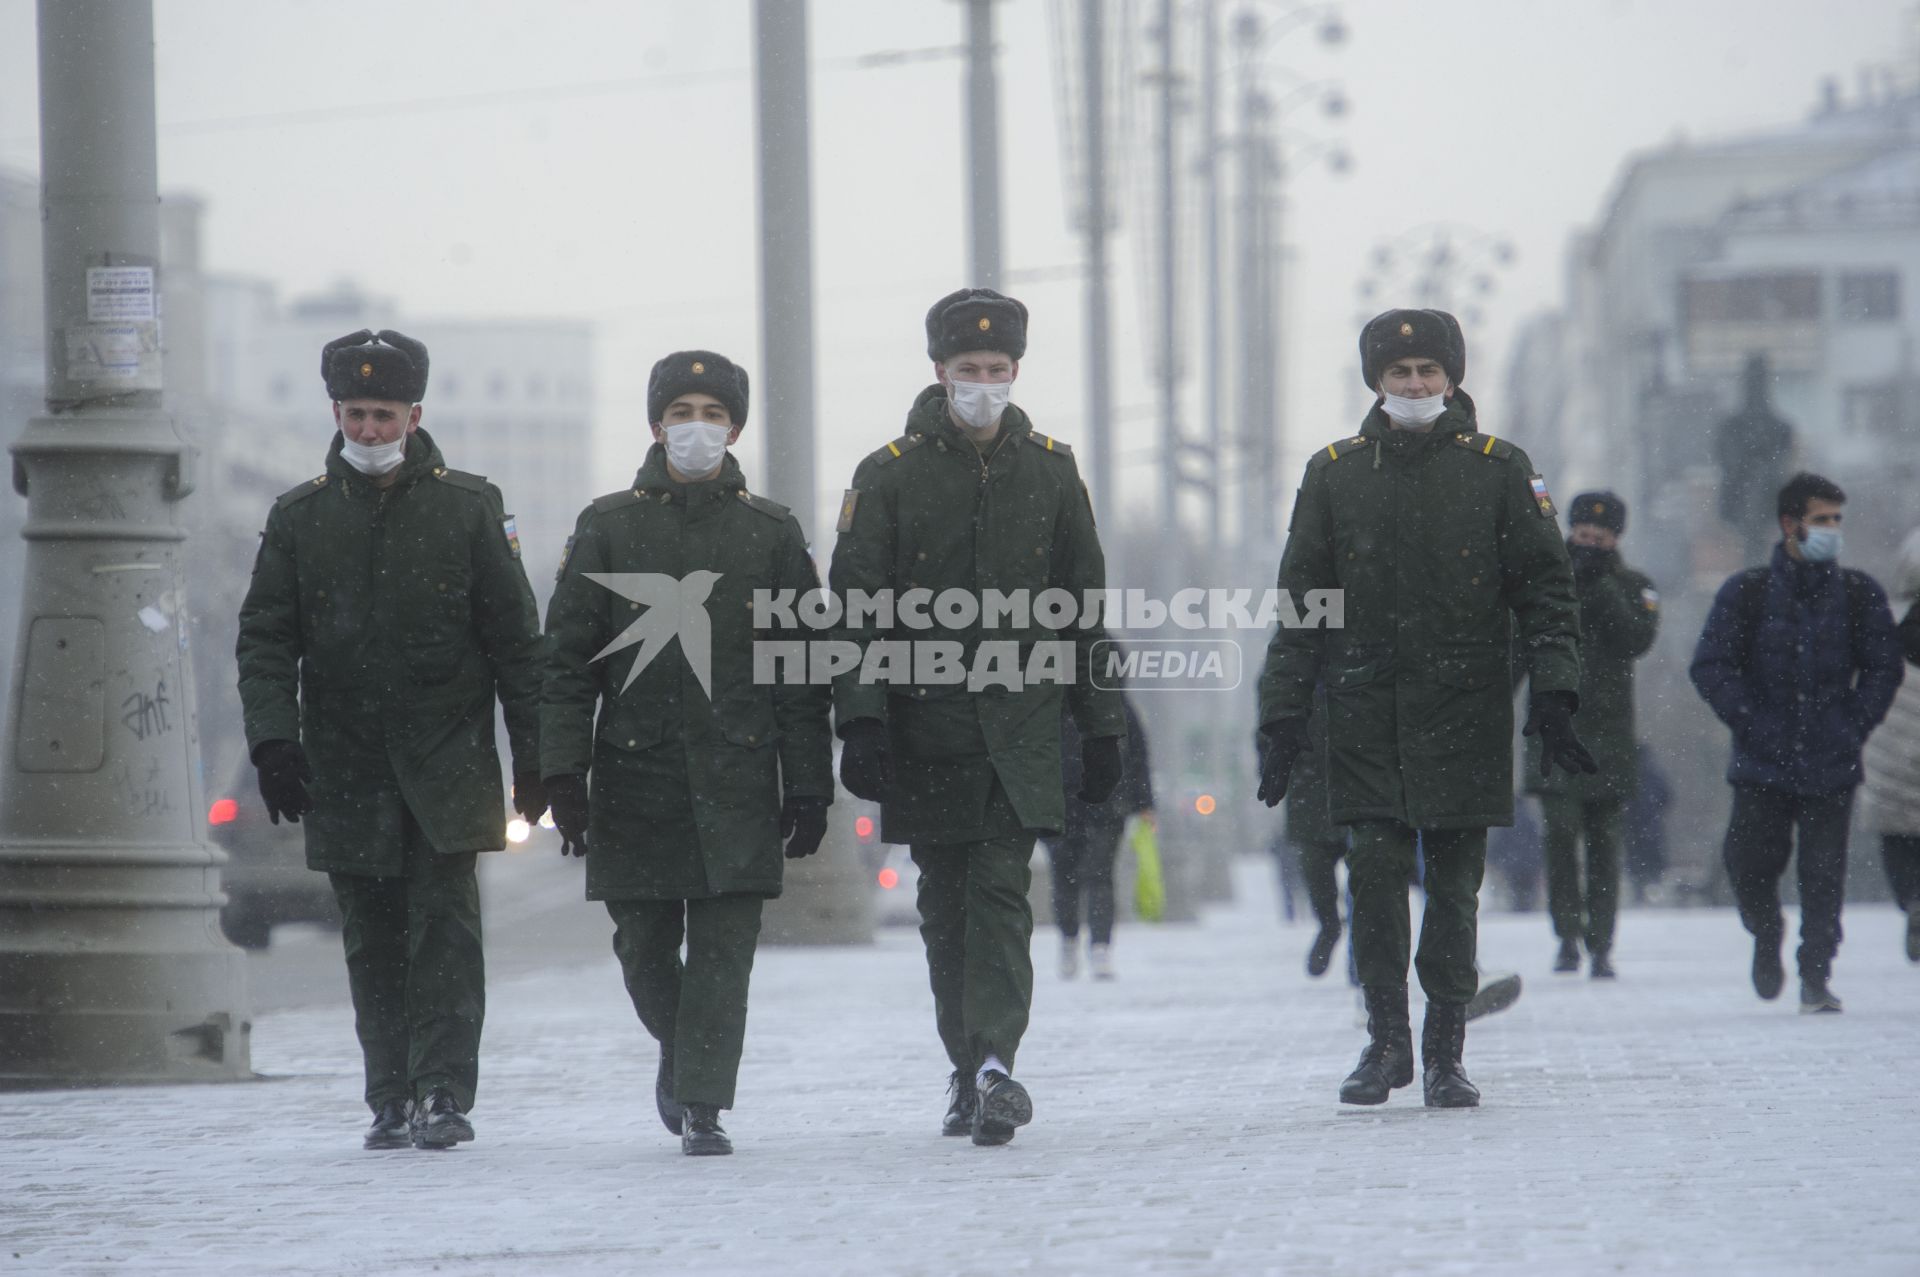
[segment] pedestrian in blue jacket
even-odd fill
[[[1865,572],[1838,566],[1845,492],[1822,476],[1801,472],[1780,489],[1776,510],[1782,535],[1768,565],[1736,573],[1719,588],[1689,670],[1696,688],[1733,734],[1728,778],[1734,795],[1723,855],[1743,924],[1754,937],[1752,981],[1762,999],[1778,997],[1785,979],[1780,955],[1784,928],[1778,889],[1798,832],[1798,868],[1802,916],[1798,959],[1802,1013],[1839,1012],[1842,1005],[1827,986],[1840,939],[1848,834],[1854,791],[1862,780],[1862,743],[1886,714],[1903,676],[1902,658],[1886,592]]]

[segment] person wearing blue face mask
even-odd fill
[[[1865,572],[1839,566],[1845,493],[1828,479],[1803,471],[1781,488],[1776,506],[1782,536],[1769,565],[1738,572],[1720,587],[1698,642],[1690,671],[1696,689],[1734,734],[1728,777],[1734,797],[1723,853],[1742,923],[1754,939],[1751,979],[1760,998],[1775,999],[1785,983],[1780,951],[1784,932],[1778,888],[1798,836],[1798,871],[1801,901],[1800,1008],[1803,1013],[1838,1013],[1843,1007],[1828,985],[1840,938],[1848,835],[1855,789],[1862,780],[1862,744],[1887,713],[1905,671],[1886,592]]]

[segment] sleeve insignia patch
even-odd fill
[[[502,520],[503,531],[512,557],[517,560],[521,558],[521,548],[517,533],[517,528],[514,516],[506,515]]]
[[[571,535],[565,541],[555,576],[556,583],[564,579],[568,563],[577,538]]]
[[[1551,519],[1556,517],[1557,512],[1543,477],[1536,473],[1528,476],[1528,482],[1539,513],[1541,517]]]
[[[850,530],[860,492],[856,489],[849,488],[845,490],[837,524],[837,532],[844,533]]]
[[[1658,611],[1659,605],[1659,596],[1657,591],[1650,587],[1644,587],[1640,592],[1640,600],[1643,607],[1646,611],[1653,612]]]

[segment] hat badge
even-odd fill
[[[370,377],[373,372],[373,365],[369,362],[364,362],[360,368],[360,375],[364,378]]]
[[[704,362],[696,361],[691,364],[691,372],[696,375],[702,375],[706,371]]]
[[[1403,322],[1400,326],[1400,335],[1404,337],[1411,337],[1414,332],[1414,328],[1410,322]]]
[[[979,330],[983,332],[990,331],[992,326],[990,318],[984,316],[979,319],[978,324]]]
[[[1592,507],[1592,512],[1597,515],[1605,513],[1606,507],[1604,502],[1596,501]]]

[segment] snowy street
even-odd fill
[[[516,952],[554,951],[549,962],[495,962],[473,1144],[450,1153],[361,1151],[360,1065],[348,1008],[337,997],[258,1015],[252,1038],[256,1085],[0,1095],[0,1273],[699,1273],[1784,1272],[1911,1273],[1920,1268],[1920,1218],[1913,1209],[1920,1116],[1911,1091],[1920,1044],[1920,972],[1901,957],[1901,917],[1886,905],[1851,908],[1833,984],[1848,1006],[1841,1017],[1799,1017],[1792,996],[1761,1004],[1747,985],[1748,942],[1730,911],[1629,911],[1621,918],[1617,985],[1548,974],[1553,947],[1545,915],[1483,915],[1482,966],[1522,972],[1527,989],[1514,1010],[1470,1026],[1465,1066],[1486,1097],[1479,1111],[1425,1111],[1417,1082],[1382,1109],[1342,1108],[1335,1090],[1364,1042],[1340,969],[1316,983],[1301,970],[1310,928],[1280,924],[1267,860],[1239,864],[1239,901],[1192,927],[1122,929],[1116,984],[1062,983],[1054,968],[1056,933],[1039,929],[1035,1018],[1016,1070],[1034,1094],[1036,1119],[1010,1146],[990,1150],[938,1135],[946,1082],[916,933],[891,927],[871,950],[761,949],[730,1158],[686,1159],[655,1118],[650,1092],[655,1059],[601,939],[602,909],[522,914]],[[502,896],[516,883],[521,903],[564,889],[574,866],[528,856],[489,874],[491,944],[515,924]],[[295,933],[279,946],[337,966],[334,936]]]

